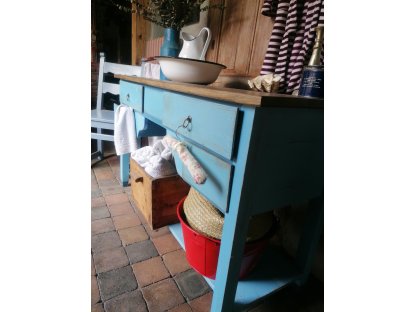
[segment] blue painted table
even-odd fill
[[[200,185],[195,184],[187,170],[176,156],[175,161],[178,172],[182,178],[216,205],[225,216],[216,280],[206,279],[213,289],[212,311],[232,311],[246,309],[255,301],[291,283],[303,284],[311,269],[316,248],[323,226],[323,123],[324,119],[323,100],[225,88],[211,87],[125,76],[115,76],[120,78],[120,102],[129,105],[135,109],[137,137],[145,136],[176,135],[187,144],[188,148],[209,175],[207,181]],[[308,212],[295,258],[291,258],[284,253],[267,250],[255,270],[245,279],[238,281],[238,277],[249,219],[253,215],[305,200],[310,200]],[[122,155],[120,169],[123,184],[128,184],[129,168],[129,155]],[[179,223],[169,228],[184,248],[182,232]],[[187,128],[180,127],[187,118],[192,121]]]

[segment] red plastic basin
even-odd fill
[[[183,209],[183,204],[186,197],[177,204],[177,214],[181,224],[184,240],[186,252],[186,257],[190,265],[199,273],[211,279],[215,279],[221,240],[210,238],[192,229],[187,222]],[[272,233],[270,230],[270,233],[261,239],[252,242],[246,243],[243,256],[239,277],[241,279],[245,277],[255,266],[259,259],[262,252],[265,248]]]

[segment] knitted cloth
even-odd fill
[[[177,140],[169,136],[165,136],[163,139],[166,145],[177,152],[180,159],[184,164],[188,170],[196,184],[202,184],[207,180],[207,175],[204,170],[199,163],[193,156],[186,147],[184,143]]]

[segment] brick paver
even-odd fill
[[[124,194],[123,191],[124,193],[123,187],[120,185],[116,185],[118,186],[108,186],[102,187],[100,188],[103,195],[104,196],[106,196],[116,194]]]
[[[110,180],[114,178],[114,177],[113,173],[109,167],[107,168],[95,168],[94,171],[96,178],[98,182],[99,184],[100,182],[100,180]]]
[[[169,310],[167,311],[170,312],[192,312],[192,310],[190,306],[186,303],[182,304],[176,307]]]
[[[193,312],[210,312],[211,305],[212,299],[212,292],[210,292],[206,294],[189,302],[189,304],[191,307]]]
[[[113,217],[112,219],[116,229],[118,230],[135,226],[140,225],[141,225],[141,222],[137,215],[134,213],[130,213],[132,214],[127,214]]]
[[[156,283],[142,289],[144,299],[145,299],[150,312],[159,312],[166,311],[181,304],[185,302],[185,301],[173,280],[169,278]]]
[[[91,222],[91,234],[94,235],[95,235],[107,232],[114,231],[115,229],[113,222],[111,218],[105,218],[103,219],[95,220]]]
[[[100,189],[92,189],[91,192],[91,197],[92,199],[101,197],[103,195]]]
[[[157,282],[166,278],[171,277],[163,262],[161,257],[155,257],[132,265],[133,271],[140,286],[144,287],[150,284]]]
[[[117,216],[125,214],[129,214],[134,213],[133,207],[131,206],[130,202],[123,202],[121,203],[113,204],[109,206],[109,210],[111,214],[112,217]]]
[[[191,268],[186,258],[186,255],[184,250],[180,249],[163,255],[163,260],[171,275],[173,276],[177,274],[185,271],[191,269]]]
[[[102,300],[105,301],[120,295],[127,292],[137,289],[138,285],[136,279],[130,266],[125,267],[121,268],[99,274],[97,278]]]
[[[153,243],[149,240],[145,240],[145,241],[140,242],[129,245],[125,247],[130,263],[131,264],[133,264],[154,257],[158,256],[158,253]]]
[[[98,183],[96,184],[92,184],[91,186],[91,190],[94,191],[100,190]]]
[[[91,276],[91,305],[95,305],[94,304],[99,302],[100,300],[100,296],[98,287],[97,280],[96,276]]]
[[[164,255],[166,253],[177,250],[181,248],[177,241],[172,234],[168,234],[162,236],[153,238],[152,240],[154,244],[160,255]]]
[[[91,273],[92,277],[93,275],[97,275],[96,274],[93,258],[91,254]]]
[[[96,179],[95,176],[93,169],[91,169],[91,185],[95,185],[98,184]]]
[[[93,253],[97,252],[104,251],[103,250],[121,246],[121,241],[117,232],[115,231],[110,231],[112,232],[108,232],[92,236],[91,241],[91,245]]]
[[[123,193],[119,194],[117,194],[105,196],[104,198],[106,203],[110,206],[116,204],[122,203],[125,202],[129,202],[129,199],[127,194]]]
[[[168,226],[162,227],[158,229],[152,230],[148,224],[149,223],[145,222],[143,224],[145,228],[147,233],[148,233],[151,238],[154,238],[166,235],[166,234],[170,234],[170,230],[169,230]]]
[[[119,159],[118,157],[114,156],[110,158],[109,157],[107,161],[110,166],[113,167],[119,167],[120,164]]]
[[[92,250],[91,261],[91,310],[97,312],[149,311],[153,312],[162,311],[185,312],[192,311],[178,287],[177,283],[171,276],[178,277],[181,273],[190,269],[184,252],[170,232],[167,226],[154,230],[150,228],[142,214],[134,205],[131,192],[131,187],[121,187],[118,180],[113,171],[118,170],[119,166],[113,166],[111,175],[107,161],[103,161],[94,171],[91,177],[92,184],[91,215],[91,246]],[[114,163],[118,163],[118,159],[114,157]]]
[[[114,178],[113,179],[103,180],[98,181],[98,183],[97,183],[101,189],[103,187],[114,186],[120,186],[119,182]]]
[[[108,206],[102,206],[100,207],[92,208],[91,211],[91,219],[92,221],[100,219],[108,218],[110,217],[110,213],[107,207]]]
[[[137,312],[146,312],[148,311],[145,300],[143,298],[142,294],[140,290],[137,290],[123,294],[105,302],[104,307],[106,312],[128,312],[132,311]]]
[[[102,303],[98,303],[94,305],[93,305],[91,309],[91,312],[104,312],[103,304]]]
[[[97,179],[98,183],[100,183],[100,180],[112,180],[114,177],[114,175],[110,168],[96,168],[98,169],[94,170],[95,176]]]
[[[106,206],[106,202],[104,198],[105,197],[95,197],[97,198],[92,198],[91,203],[91,207],[94,208],[99,207]]]
[[[199,274],[193,270],[189,270],[179,274],[174,277],[174,279],[183,295],[188,301],[190,301],[210,291],[211,289],[203,277]]]
[[[119,230],[118,232],[123,245],[124,246],[125,246],[138,242],[146,240],[149,238],[143,226],[141,224],[140,226],[136,226]]]
[[[110,167],[108,161],[108,160],[106,161],[101,161],[96,163],[93,168],[94,172],[98,170],[102,170],[103,169],[108,168]]]
[[[101,252],[98,252],[93,254],[96,271],[98,273],[104,272],[123,267],[129,264],[129,260],[123,247],[115,247],[117,248],[107,249]]]
[[[135,203],[134,199],[132,198],[130,198],[130,202],[132,207],[134,211],[138,216],[142,223],[143,224],[147,224],[147,221],[143,214],[140,210]]]

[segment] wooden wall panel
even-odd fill
[[[136,61],[137,56],[141,54],[138,50],[139,47],[138,42],[138,36],[137,34],[138,30],[137,23],[138,17],[136,14],[132,14],[131,16],[132,20],[132,27],[131,50],[131,64],[133,65],[137,65],[137,59]]]
[[[222,14],[217,10],[210,10],[208,25],[212,31],[213,41],[207,55],[207,60],[223,64],[228,67],[221,72],[221,76],[253,77],[259,75],[273,26],[273,19],[262,15],[261,8],[263,4],[263,0],[225,0],[226,8]]]
[[[257,29],[256,26],[257,18],[258,4],[263,1],[258,0],[256,1],[246,1],[244,9],[242,13],[240,27],[238,32],[239,36],[238,47],[236,51],[235,69],[235,73],[239,75],[243,75],[247,74],[250,66],[250,56],[255,48],[253,42]]]
[[[216,62],[218,57],[218,53],[220,41],[219,39],[221,35],[221,29],[223,14],[223,12],[219,10],[214,9],[210,9],[209,11],[208,18],[208,26],[211,31],[212,38],[211,41],[209,49],[207,50],[206,59],[207,61]],[[224,4],[224,0],[223,0],[219,2]]]
[[[268,44],[272,31],[274,23],[274,19],[270,17],[265,16],[261,14],[261,9],[264,1],[259,1],[257,11],[257,18],[255,28],[255,33],[254,38],[252,43],[253,49],[252,48],[249,64],[248,73],[247,71],[248,76],[254,77],[260,74],[261,69],[265,55],[267,50]]]
[[[246,3],[239,2],[236,0],[226,0],[225,3],[226,7],[224,11],[221,28],[221,32],[219,40],[219,49],[218,53],[217,62],[223,64],[228,68],[222,72],[235,73],[235,62],[240,36],[240,29],[242,22],[243,14]]]
[[[146,46],[146,41],[148,29],[148,23],[142,17],[132,13],[132,65],[140,65],[141,59],[144,55]]]

